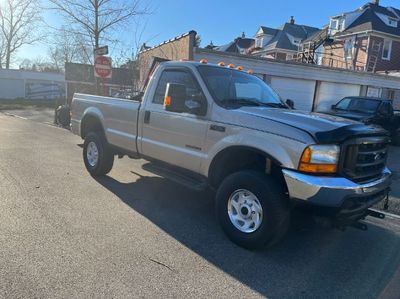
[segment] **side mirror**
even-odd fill
[[[336,109],[336,105],[335,104],[331,106],[331,109],[334,110]]]
[[[186,86],[181,84],[169,83],[167,83],[166,91],[164,101],[164,109],[167,111],[176,112],[181,113],[186,111],[185,105],[186,95]]]
[[[286,103],[291,109],[294,109],[294,101],[290,99],[288,99],[287,98]]]

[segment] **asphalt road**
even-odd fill
[[[261,297],[276,298],[398,298],[400,294],[400,219],[371,220],[368,233],[348,228],[346,232],[328,231],[305,225],[295,226],[285,240],[273,249],[254,252],[246,251],[229,242],[221,231],[214,218],[212,194],[194,192],[142,170],[141,165],[145,162],[125,159],[118,160],[109,176],[99,180],[92,179],[86,172],[82,160],[81,140],[66,130],[35,122],[0,114],[0,298],[86,298],[90,297],[123,298],[131,297],[162,298],[168,297],[243,298]]]

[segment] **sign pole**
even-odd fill
[[[105,84],[106,78],[103,77],[102,80],[102,95],[105,96],[106,96],[106,85]]]

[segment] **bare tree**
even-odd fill
[[[0,30],[2,50],[0,52],[3,54],[4,58],[1,62],[8,70],[10,68],[11,60],[18,49],[25,45],[33,44],[41,38],[38,34],[37,26],[41,19],[39,4],[38,0],[4,0],[0,2]]]
[[[136,16],[147,14],[149,13],[149,8],[143,5],[143,0],[47,0],[52,5],[49,9],[54,9],[60,11],[68,23],[71,32],[81,35],[90,41],[94,48],[99,47],[100,43],[108,38],[110,33],[120,27],[129,23]]]
[[[91,45],[88,45],[83,38],[79,35],[72,35],[66,27],[63,27],[53,34],[51,34],[52,37],[49,41],[48,55],[49,59],[55,68],[60,71],[64,69],[65,63],[79,63],[88,64],[92,62],[92,50]]]
[[[41,72],[51,72],[58,73],[61,71],[52,63],[47,61],[44,57],[38,56],[32,60],[30,59],[24,59],[20,62],[19,67],[20,70],[25,70]]]

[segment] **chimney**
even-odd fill
[[[293,25],[294,23],[295,25],[295,21],[294,16],[291,16],[289,22],[289,23]]]
[[[245,38],[245,32],[242,32],[241,37],[241,38]]]
[[[371,3],[375,5],[379,6],[380,2],[380,0],[372,0]]]

